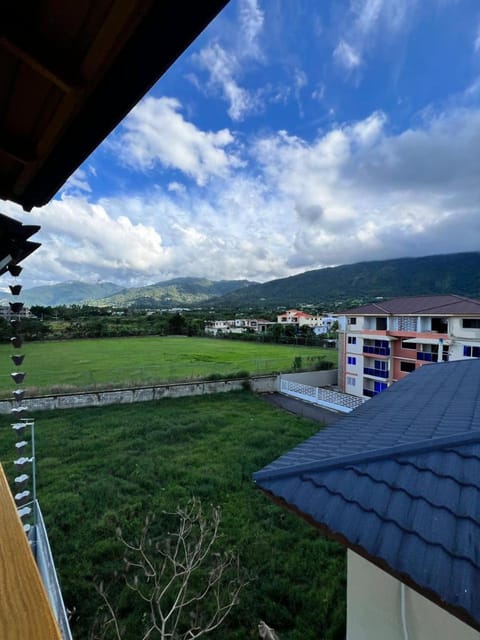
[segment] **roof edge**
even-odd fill
[[[356,553],[390,575],[463,622],[469,626],[480,632],[480,620],[473,618],[466,609],[454,606],[441,599],[437,593],[418,584],[407,574],[403,574],[394,570],[391,566],[382,559],[368,553],[363,547],[353,544],[344,536],[333,531],[324,525],[317,522],[310,516],[284,500],[275,496],[265,489],[260,488],[260,491],[269,499],[280,507],[303,519],[309,524],[313,526],[328,538],[335,541],[344,547]]]

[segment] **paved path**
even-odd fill
[[[273,405],[295,414],[320,422],[326,425],[333,424],[342,419],[345,414],[334,412],[319,406],[277,393],[261,394],[263,399]]]

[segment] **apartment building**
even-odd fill
[[[361,397],[372,397],[421,366],[437,362],[480,357],[480,301],[456,295],[401,297],[373,303],[350,309],[339,315],[339,384],[344,392]]]

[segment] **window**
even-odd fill
[[[375,369],[386,371],[387,369],[387,361],[380,361],[376,360],[374,361]]]
[[[480,319],[470,318],[463,318],[462,320],[462,324],[463,328],[473,329],[477,329],[480,328]]]
[[[356,365],[356,357],[350,356],[347,359],[347,363],[350,365]]]
[[[356,325],[357,323],[357,318],[355,317],[351,317],[350,319],[349,317],[348,323],[351,325]]]
[[[414,362],[402,361],[400,363],[400,370],[403,372],[411,372],[415,370],[416,366]]]
[[[464,346],[463,353],[464,357],[467,357],[480,358],[480,346]]]
[[[375,326],[376,324],[376,330],[386,330],[387,328],[387,318],[383,317],[378,317],[377,316]]]
[[[448,323],[447,319],[443,318],[432,318],[431,323],[431,327],[432,331],[433,331],[441,333],[448,333]]]
[[[348,344],[356,344],[357,338],[352,336],[348,336]]]
[[[417,318],[408,316],[399,316],[393,319],[393,327],[395,330],[404,331],[415,332],[417,329]]]
[[[406,349],[417,350],[417,344],[415,343],[409,343],[405,341],[402,341],[402,349]]]
[[[356,382],[356,378],[352,376],[347,376],[346,381],[347,381],[347,385],[351,386],[355,386]]]

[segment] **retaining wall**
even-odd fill
[[[257,376],[251,378],[208,381],[198,381],[186,383],[177,383],[135,388],[125,388],[121,389],[65,394],[54,394],[23,399],[22,405],[33,411],[74,408],[93,406],[105,406],[111,404],[121,404],[181,397],[219,393],[241,390],[247,383],[254,393],[264,393],[276,391],[276,382],[277,376]],[[14,405],[11,400],[0,401],[0,413],[6,414],[11,412]]]
[[[315,387],[335,386],[337,384],[338,372],[337,368],[330,370],[316,371],[285,374],[280,374],[279,379],[285,380]]]

